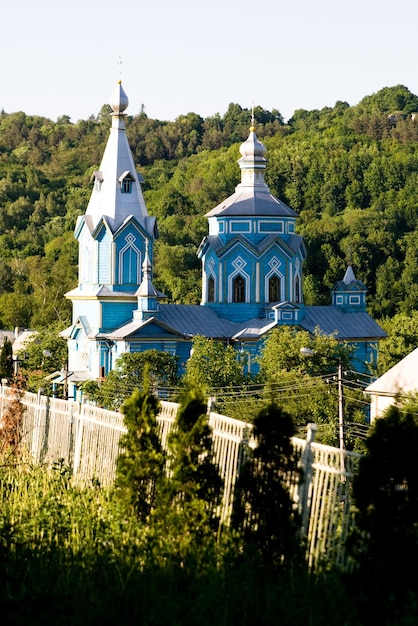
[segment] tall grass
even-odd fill
[[[320,576],[311,574],[300,564],[291,564],[278,571],[264,571],[255,558],[238,554],[228,546],[202,545],[180,563],[169,550],[171,529],[167,527],[164,542],[148,534],[146,527],[120,507],[112,489],[105,489],[95,484],[82,488],[73,483],[66,467],[59,463],[54,469],[36,467],[20,461],[18,466],[0,465],[0,620],[5,625],[79,626],[92,625],[201,626],[258,626],[278,624],[293,626],[300,624],[336,626],[358,624],[352,600],[346,593],[338,575],[328,572]]]

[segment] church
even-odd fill
[[[366,364],[375,360],[379,340],[387,336],[366,311],[366,286],[357,279],[350,265],[332,290],[330,306],[305,306],[303,295],[303,264],[306,254],[303,238],[296,234],[297,213],[271,193],[264,179],[266,166],[265,147],[257,138],[253,120],[247,140],[241,144],[238,163],[242,176],[233,194],[207,213],[208,233],[196,251],[202,265],[202,296],[200,305],[165,304],[166,297],[153,285],[153,262],[154,244],[158,234],[155,218],[148,214],[141,187],[142,176],[136,170],[126,133],[125,121],[128,99],[120,80],[110,98],[111,114],[111,129],[100,167],[92,176],[92,192],[85,214],[78,218],[74,234],[79,244],[78,286],[65,295],[72,301],[73,316],[72,325],[60,334],[68,341],[68,380],[70,396],[77,397],[77,385],[84,381],[103,378],[113,369],[120,354],[155,349],[178,356],[182,369],[190,355],[194,337],[199,335],[233,346],[243,359],[249,372],[257,372],[256,359],[270,330],[279,325],[290,325],[313,333],[316,328],[328,335],[335,333],[338,340],[351,343],[355,347],[353,367],[364,372]]]

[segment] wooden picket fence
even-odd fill
[[[0,388],[0,426],[3,414],[13,402],[19,401],[23,408],[23,440],[35,463],[50,465],[60,460],[72,468],[75,479],[81,482],[96,480],[103,485],[110,485],[115,478],[116,460],[120,450],[119,441],[121,434],[126,432],[121,413],[106,410],[87,404],[68,401],[16,390],[3,385]],[[347,566],[345,542],[354,521],[354,514],[351,502],[351,483],[356,470],[360,455],[314,442],[316,425],[309,425],[306,439],[293,438],[292,442],[299,456],[303,479],[300,483],[289,483],[290,492],[301,514],[302,524],[301,532],[307,543],[308,560],[311,567],[317,567],[325,559],[343,567]],[[209,422],[212,429],[214,457],[224,481],[224,493],[221,519],[224,525],[228,523],[233,501],[234,488],[247,448],[254,445],[250,424],[215,413],[209,412]],[[161,400],[161,409],[157,419],[159,424],[161,443],[166,447],[168,434],[175,421],[179,404]]]

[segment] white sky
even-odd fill
[[[418,2],[414,0],[353,0],[346,2],[338,0],[212,0],[202,3],[197,0],[73,0],[65,4],[50,0],[22,0],[3,4],[0,16],[0,63],[1,75],[0,108],[9,113],[21,111],[31,115],[43,115],[54,120],[62,114],[69,115],[74,122],[97,114],[109,98],[119,77],[130,100],[128,114],[137,114],[143,103],[148,117],[172,121],[179,115],[194,112],[204,117],[225,113],[231,101],[249,109],[254,104],[269,110],[277,108],[287,121],[297,109],[333,107],[338,99],[353,105],[384,87],[402,84],[418,95]]]

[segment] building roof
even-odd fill
[[[357,339],[362,340],[379,340],[385,338],[386,334],[375,321],[371,318],[369,314],[363,311],[355,312],[345,312],[340,306],[307,306],[305,309],[305,314],[300,324],[301,328],[313,333],[316,327],[319,327],[324,334],[330,335],[337,332],[336,337],[340,341]]]
[[[278,324],[267,317],[250,319],[242,322],[234,322],[221,317],[212,307],[197,305],[161,304],[155,316],[149,320],[143,321],[134,319],[110,333],[98,333],[97,338],[105,337],[113,340],[126,338],[135,334],[142,334],[151,321],[163,330],[188,339],[198,335],[210,338],[238,341],[249,341],[258,339]],[[336,332],[336,337],[339,341],[368,340],[377,340],[387,337],[385,333],[369,315],[363,311],[346,313],[337,306],[314,306],[304,308],[305,315],[299,324],[300,328],[313,333],[318,326],[324,334],[331,335]]]
[[[99,183],[100,190],[93,191],[84,218],[92,233],[101,220],[105,218],[112,232],[116,231],[128,217],[132,216],[145,226],[148,215],[141,188],[139,175],[136,170],[126,133],[124,118],[126,109],[128,105],[128,99],[119,81],[110,99],[112,124],[108,140],[99,169],[94,175]],[[132,180],[130,193],[121,193],[121,185],[127,176]]]
[[[206,214],[206,217],[223,216],[271,216],[278,217],[282,216],[291,217],[296,217],[297,215],[293,210],[280,200],[271,194],[267,186],[264,188],[254,188],[256,187],[241,188],[238,186],[233,194],[219,204],[213,209]]]
[[[297,213],[280,200],[271,194],[269,189],[264,180],[264,169],[266,168],[265,147],[258,139],[252,125],[248,139],[240,145],[240,151],[242,156],[238,161],[241,171],[241,181],[237,186],[234,193],[206,214],[206,217],[223,216],[252,216],[297,217]]]
[[[418,347],[366,388],[365,391],[370,394],[395,396],[399,393],[405,394],[418,392]]]
[[[25,329],[19,333],[15,339],[13,343],[13,354],[15,355],[19,352],[24,349],[25,345],[32,340],[37,331]]]

